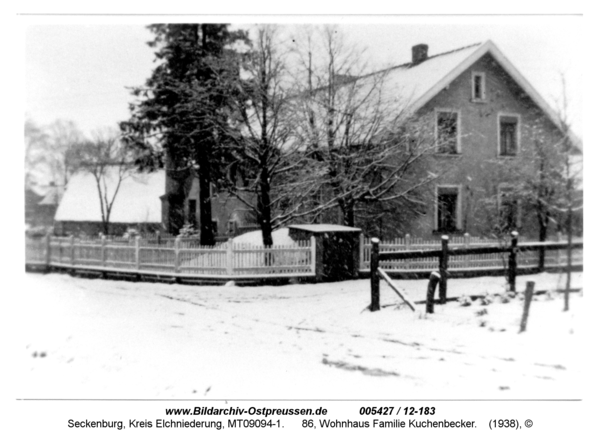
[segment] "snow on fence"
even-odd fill
[[[126,241],[103,238],[93,240],[70,237],[47,237],[40,239],[26,239],[26,264],[32,265],[139,274],[146,274],[193,278],[219,279],[289,277],[315,277],[316,267],[316,246],[314,238],[309,241],[299,241],[292,245],[265,247],[246,244],[235,244],[231,240],[212,246],[200,246],[197,242],[193,243],[180,238],[159,243],[155,240],[146,240],[139,237]]]
[[[458,255],[449,259],[449,271],[503,269],[507,267],[508,257],[506,253],[491,253],[487,254],[480,254]],[[390,240],[382,240],[379,245],[380,252],[404,252],[424,250],[435,250],[440,248],[440,239],[431,239],[415,238],[407,235],[403,238],[398,238]],[[566,265],[567,258],[566,250],[542,250],[523,252],[519,254],[519,267],[541,267],[540,257],[543,256],[543,264],[546,268]],[[414,259],[397,259],[381,261],[380,266],[386,271],[411,272],[430,271],[438,269],[438,257],[433,257]],[[462,236],[451,236],[449,242],[449,248],[463,248],[489,246],[510,246],[510,238],[502,239],[495,239],[475,237],[466,234]],[[371,252],[372,247],[370,239],[361,235],[360,244],[360,270],[365,272],[370,270]],[[572,262],[575,266],[583,264],[583,249],[574,249]],[[559,233],[555,242],[567,242]],[[533,242],[532,240],[520,239],[521,243]],[[574,242],[579,242],[583,239],[574,239]]]

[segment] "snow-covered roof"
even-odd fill
[[[338,232],[352,232],[361,231],[361,229],[359,228],[345,226],[332,224],[301,224],[299,225],[289,225],[288,227],[292,229],[297,229],[315,233]]]
[[[527,94],[535,103],[550,119],[561,130],[561,120],[553,109],[521,73],[506,57],[492,41],[488,40],[484,43],[475,44],[444,53],[430,56],[419,64],[409,63],[397,66],[380,73],[387,73],[386,84],[389,92],[393,93],[405,106],[409,113],[413,113],[421,108],[460,75],[486,54],[490,54],[498,63]],[[570,132],[571,139],[580,150],[582,141]]]
[[[461,65],[467,63],[472,64],[477,59],[471,59],[482,45],[476,44],[444,53],[430,56],[419,64],[408,63],[394,67],[386,71],[386,86],[405,106],[413,111],[417,110],[433,97],[458,75],[450,74]]]
[[[111,211],[110,222],[117,223],[160,223],[162,220],[160,196],[165,192],[165,172],[161,170],[151,173],[131,173],[122,181]],[[90,173],[80,172],[71,177],[55,216],[55,221],[78,221],[101,222],[101,213],[99,196],[95,179]],[[109,195],[113,193],[118,180],[115,168],[111,168],[106,179]]]

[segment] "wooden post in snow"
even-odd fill
[[[514,231],[511,234],[511,247],[509,255],[508,264],[508,276],[509,290],[514,292],[516,289],[517,263],[517,256],[518,236],[518,232]]]
[[[380,291],[379,286],[380,286],[378,273],[379,263],[379,239],[375,238],[372,238],[371,241],[372,246],[371,251],[371,272],[370,270],[371,278],[371,303],[370,308],[371,312],[380,310]]]
[[[377,271],[381,278],[383,278],[397,295],[406,303],[413,312],[416,310],[415,307],[414,303],[403,294],[394,284],[390,277],[380,268],[378,268]]]
[[[443,235],[441,238],[442,251],[439,260],[439,275],[440,273],[439,289],[440,303],[445,304],[447,300],[447,280],[448,272],[447,274],[448,264],[448,246],[449,238],[447,235]]]
[[[427,291],[426,300],[426,313],[430,313],[430,314],[434,313],[434,299],[436,287],[440,279],[440,274],[437,272],[432,272],[430,275]]]
[[[535,282],[531,281],[527,281],[526,286],[524,301],[524,306],[520,329],[519,333],[525,332],[531,303],[534,291]]]

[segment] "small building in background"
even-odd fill
[[[109,219],[109,235],[122,235],[132,229],[142,234],[154,233],[158,231],[164,231],[162,220],[160,196],[164,193],[165,181],[164,170],[150,173],[143,173],[131,172],[121,182],[114,201]],[[55,235],[82,235],[96,236],[104,231],[98,188],[94,176],[85,172],[79,172],[71,177],[55,216]],[[106,181],[108,198],[111,198],[118,183],[118,178],[115,173],[117,169],[110,168]]]
[[[46,233],[54,224],[54,217],[61,200],[64,193],[64,188],[51,183],[47,186],[25,189],[25,223],[28,231]]]

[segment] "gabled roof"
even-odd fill
[[[557,127],[561,129],[560,119],[557,114],[529,82],[498,48],[492,41],[488,40],[484,43],[479,43],[436,55],[430,56],[425,60],[417,64],[409,63],[394,67],[379,73],[386,73],[389,86],[406,105],[409,113],[415,113],[452,82],[486,54],[490,54],[495,60],[529,96],[533,101],[549,118]],[[571,138],[579,148],[580,140],[571,134]]]
[[[52,185],[44,197],[39,203],[41,205],[48,205],[55,206],[59,205],[61,200],[64,193],[64,189],[62,186],[58,186]]]
[[[162,223],[160,195],[164,194],[165,186],[165,172],[162,170],[151,173],[133,173],[125,178],[122,182],[116,197],[110,217],[110,222],[117,223]],[[99,197],[94,177],[90,173],[80,172],[71,177],[55,216],[55,221],[68,221],[101,222],[101,214]],[[112,194],[117,181],[116,168],[110,168],[107,179],[108,193]]]
[[[447,52],[430,56],[425,60],[417,64],[409,63],[396,66],[382,72],[386,74],[386,82],[389,87],[411,112],[417,111],[481,56],[474,58],[474,54],[483,46],[479,43]]]

